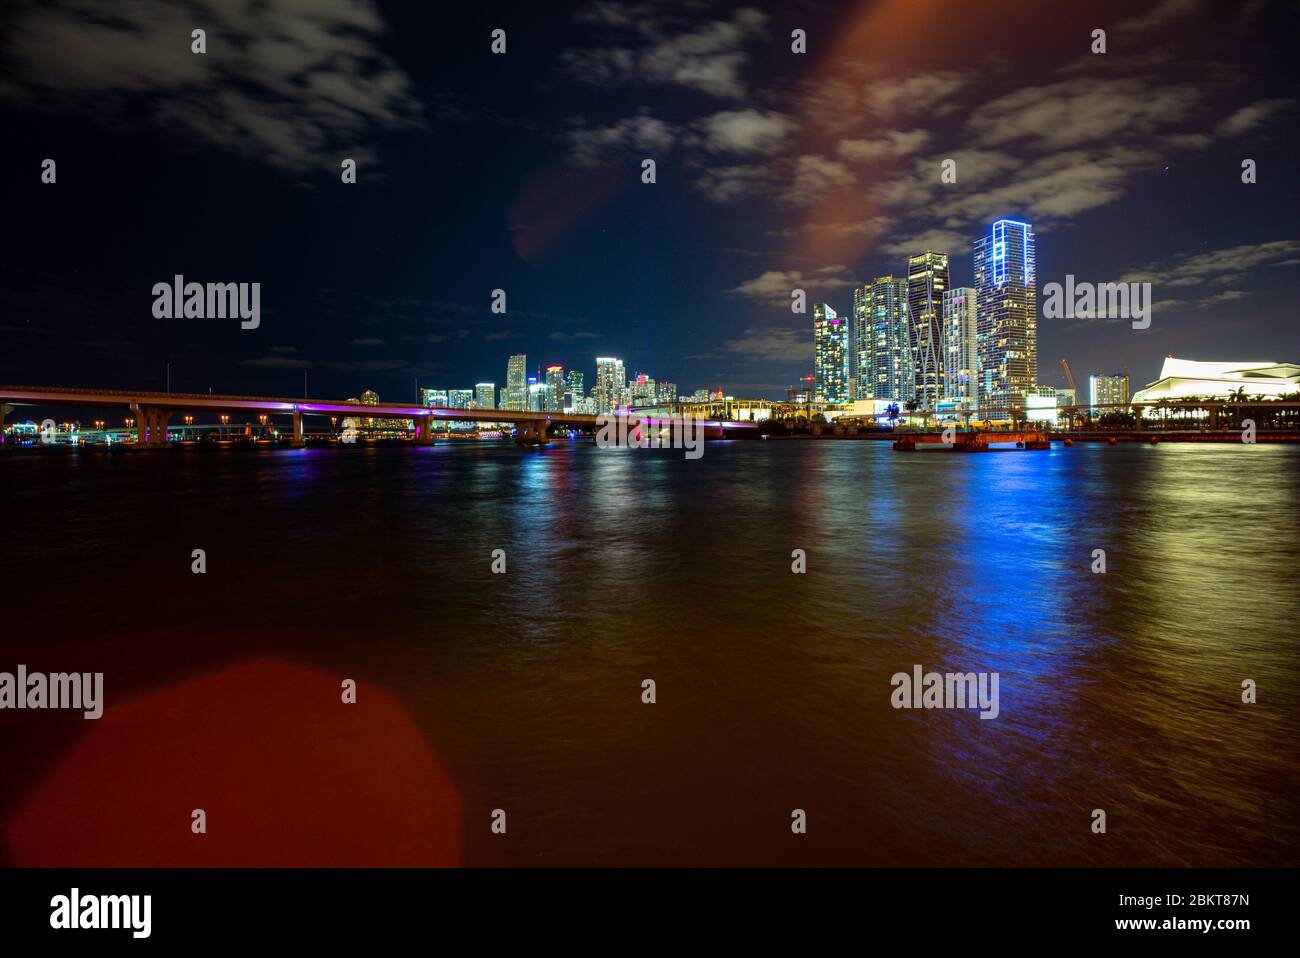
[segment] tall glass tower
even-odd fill
[[[521,411],[525,409],[528,400],[527,385],[526,354],[516,354],[509,357],[508,363],[506,384],[501,404],[501,409]]]
[[[815,400],[823,402],[840,403],[849,402],[849,338],[847,322],[839,317],[834,309],[826,304],[815,304],[813,309],[814,325],[814,350]]]
[[[934,408],[943,395],[942,301],[944,292],[949,288],[949,267],[947,253],[925,252],[908,258],[908,300],[910,331],[911,362],[915,393],[914,397],[922,408]]]
[[[626,391],[626,377],[624,365],[621,359],[610,357],[596,357],[596,378],[595,387],[596,413],[611,412],[624,401],[624,395]]]
[[[998,419],[1024,416],[1025,398],[1037,384],[1037,301],[1035,236],[1031,224],[1002,218],[992,224],[988,233],[975,242],[973,250],[974,279],[977,296],[977,349],[980,404],[986,418]]]
[[[876,399],[906,402],[914,397],[909,345],[908,281],[890,275],[875,279],[872,283],[856,288],[854,299],[854,329],[855,399]]]
[[[978,407],[977,294],[973,288],[961,287],[945,291],[943,298],[944,401],[958,403],[962,409],[973,410]]]

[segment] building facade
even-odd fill
[[[625,402],[626,386],[626,375],[622,359],[610,357],[596,357],[596,378],[594,392],[597,414],[611,411]]]
[[[524,409],[528,400],[527,385],[527,360],[525,354],[516,354],[509,357],[507,369],[507,380],[502,395],[500,404],[502,409],[519,411]]]
[[[945,290],[943,297],[943,366],[944,400],[966,410],[978,409],[977,306],[977,292],[968,286]]]
[[[495,394],[495,383],[478,383],[475,387],[475,402],[478,409],[496,409]]]
[[[1026,397],[1037,384],[1037,292],[1035,236],[1031,224],[1002,219],[992,224],[989,233],[975,241],[973,252],[974,282],[977,298],[978,397],[986,418],[998,419],[1024,416]]]
[[[1115,373],[1110,375],[1092,374],[1089,378],[1089,402],[1094,411],[1099,413],[1118,411],[1113,409],[1096,410],[1096,406],[1110,406],[1119,405],[1127,407],[1130,399],[1130,383],[1128,374]]]
[[[564,407],[564,395],[566,387],[563,367],[559,365],[552,365],[545,368],[545,384],[547,388],[545,399],[545,410],[550,411],[561,411]]]
[[[814,370],[816,398],[820,401],[839,403],[849,401],[849,330],[847,322],[838,316],[835,310],[827,304],[816,304],[813,309],[814,327]]]
[[[871,283],[855,290],[854,320],[855,324],[855,399],[883,399],[905,402],[914,398],[914,381],[911,370],[908,324],[908,282],[890,275],[878,278]]]
[[[914,386],[914,398],[922,408],[933,409],[944,396],[943,371],[943,295],[949,288],[949,266],[947,253],[928,251],[908,258],[908,299],[911,363]]]

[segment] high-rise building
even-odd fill
[[[466,389],[450,389],[447,394],[447,401],[446,405],[450,408],[465,409],[470,408],[473,397],[473,391]]]
[[[675,383],[663,381],[659,381],[656,385],[656,392],[655,399],[657,403],[662,404],[675,403],[677,400],[677,388]]]
[[[527,387],[526,354],[516,354],[509,357],[507,371],[507,381],[503,393],[501,404],[501,409],[512,410],[524,410],[528,399]]]
[[[1121,411],[1117,409],[1096,409],[1095,407],[1117,404],[1128,406],[1130,398],[1130,380],[1127,374],[1115,373],[1110,375],[1092,374],[1089,379],[1090,406],[1094,407],[1095,415]]]
[[[988,234],[978,239],[973,248],[974,283],[977,295],[977,319],[978,397],[986,418],[1008,418],[1024,414],[1026,396],[1037,383],[1037,297],[1035,236],[1031,224],[1001,218],[993,223]]]
[[[444,389],[421,388],[421,401],[424,406],[431,406],[444,407],[448,406],[448,391]]]
[[[567,372],[566,383],[568,390],[572,392],[575,403],[579,403],[585,398],[586,394],[584,387],[584,375],[582,371],[572,369]]]
[[[598,413],[610,412],[623,403],[626,391],[626,375],[622,359],[608,357],[596,357],[596,381],[594,389],[594,396]]]
[[[908,291],[909,341],[915,401],[923,408],[934,408],[943,396],[943,294],[949,287],[949,269],[947,253],[925,252],[908,258]]]
[[[563,407],[563,396],[565,388],[564,371],[562,366],[558,365],[546,366],[545,384],[547,388],[545,409],[549,411],[561,411]]]
[[[495,384],[490,382],[485,383],[478,383],[475,388],[476,406],[481,409],[496,409],[495,396]]]
[[[529,411],[538,412],[546,411],[550,391],[544,382],[538,382],[537,377],[531,376],[527,379],[525,409]]]
[[[908,282],[890,275],[878,278],[871,283],[855,290],[854,302],[855,340],[855,399],[878,399],[904,402],[913,399],[915,389],[911,368],[908,321]]]
[[[631,400],[634,405],[640,406],[653,405],[656,401],[656,381],[644,373],[638,373],[636,377],[630,382]]]
[[[817,401],[842,403],[849,401],[849,339],[847,322],[839,317],[834,309],[827,304],[821,303],[813,305],[814,329],[814,359],[815,397]]]
[[[961,408],[972,410],[978,408],[977,308],[977,294],[973,288],[960,287],[944,291],[943,299],[943,364],[944,400],[957,403]]]
[[[706,389],[696,389],[692,395],[691,402],[698,403],[707,403],[709,400],[709,391]]]

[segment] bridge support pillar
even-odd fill
[[[545,445],[547,428],[550,423],[546,420],[523,420],[518,425],[516,433],[516,442],[520,444],[533,445]]]
[[[434,445],[432,425],[433,426],[434,417],[430,415],[423,418],[419,418],[415,419],[418,441],[421,445]]]
[[[155,449],[167,447],[167,421],[170,415],[167,411],[157,407],[143,406],[138,403],[132,403],[130,407],[136,422],[137,436],[137,448],[146,448]]]
[[[302,416],[299,411],[294,410],[292,417],[292,427],[291,446],[295,448],[300,448],[305,446],[305,442]]]
[[[3,397],[0,397],[0,452],[5,451],[11,444],[6,441],[4,431],[5,405]]]

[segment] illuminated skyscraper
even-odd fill
[[[473,398],[473,392],[468,389],[450,389],[447,395],[447,406],[450,408],[456,408],[463,409],[470,408],[470,404]]]
[[[478,383],[475,388],[476,404],[477,408],[484,409],[496,409],[495,396],[495,383]]]
[[[677,401],[677,389],[676,384],[671,382],[660,381],[656,384],[655,391],[656,392],[655,399],[658,404],[674,403]]]
[[[922,408],[933,408],[943,396],[943,334],[942,323],[943,295],[949,286],[948,254],[928,251],[908,258],[908,307],[910,334],[911,369],[914,383],[914,398]]]
[[[549,394],[548,388],[544,382],[538,382],[536,377],[529,376],[527,381],[526,394],[526,403],[525,407],[528,411],[539,412],[546,411]]]
[[[847,322],[839,317],[834,309],[826,304],[816,304],[813,309],[814,329],[814,359],[815,397],[817,401],[842,403],[849,401],[849,335]]]
[[[597,413],[611,412],[623,401],[626,390],[626,375],[622,359],[608,357],[596,357],[596,368],[595,396]]]
[[[507,382],[503,392],[501,408],[509,410],[524,410],[528,399],[527,389],[526,354],[516,354],[509,357],[507,372]]]
[[[421,393],[422,404],[426,406],[431,406],[444,407],[448,406],[448,391],[444,389],[422,388]]]
[[[978,407],[977,308],[977,297],[974,288],[961,287],[945,291],[943,297],[943,332],[944,400],[961,404],[962,408],[973,410]]]
[[[547,366],[545,381],[547,389],[545,409],[549,411],[559,411],[563,409],[563,395],[565,390],[564,371],[562,366],[558,365]]]
[[[854,297],[855,345],[855,399],[878,399],[905,402],[915,397],[909,344],[908,311],[908,282],[890,275],[878,278],[870,284],[857,288]]]
[[[585,398],[586,394],[584,386],[584,375],[582,371],[572,369],[568,371],[566,381],[567,389],[573,393],[575,403],[579,403]]]
[[[1037,301],[1035,237],[1031,224],[1002,219],[992,224],[989,233],[975,242],[973,252],[974,279],[977,296],[978,401],[989,419],[1023,415],[1026,396],[1037,383]]]

